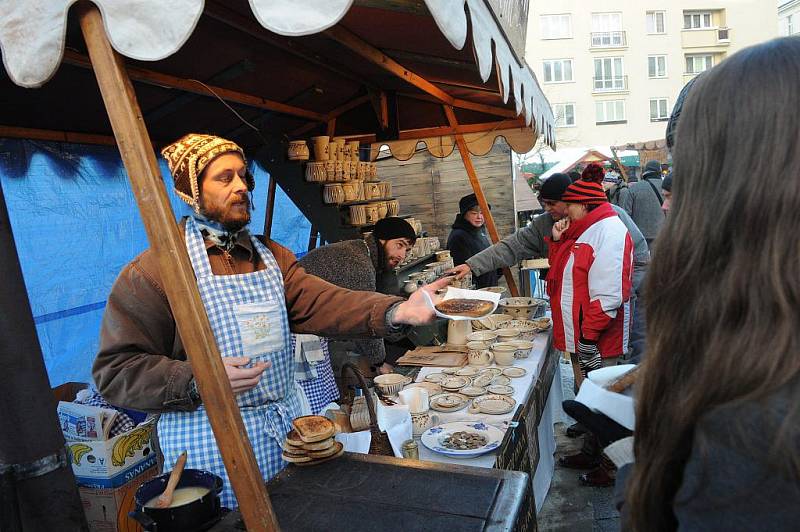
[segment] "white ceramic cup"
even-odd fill
[[[468,364],[472,366],[486,366],[492,363],[494,357],[491,350],[486,347],[482,342],[467,342],[468,356]]]
[[[499,366],[510,366],[514,364],[515,359],[515,355],[518,349],[516,345],[506,342],[498,342],[493,345],[492,348],[495,363]]]

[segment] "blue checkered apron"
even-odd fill
[[[218,276],[212,273],[203,238],[193,219],[188,217],[185,229],[186,245],[202,299],[220,352],[223,357],[248,356],[254,361],[269,361],[272,365],[265,370],[258,385],[236,396],[243,421],[261,473],[265,481],[277,474],[285,465],[281,458],[281,444],[291,427],[291,420],[302,413],[294,382],[294,369],[282,274],[271,252],[258,240],[251,236],[253,244],[265,265],[265,269],[253,273]],[[166,465],[173,464],[183,450],[189,451],[186,467],[207,470],[223,478],[224,484],[221,499],[223,506],[234,508],[238,506],[204,408],[202,404],[195,412],[167,412],[161,415],[158,424],[159,439]]]
[[[295,375],[308,400],[312,414],[319,414],[323,408],[335,400],[339,399],[339,393],[334,374],[331,362],[328,341],[326,338],[319,338],[324,355],[324,359],[314,366],[316,377],[303,374],[302,375],[296,370]],[[292,333],[291,338],[292,353],[296,348],[297,336]]]

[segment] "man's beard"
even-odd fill
[[[252,205],[249,200],[249,197],[245,197],[243,201],[247,201],[247,209],[245,213],[241,214],[233,214],[233,206],[224,205],[220,205],[216,203],[206,204],[201,198],[200,207],[201,214],[210,220],[220,223],[227,232],[232,233],[236,233],[250,223]]]

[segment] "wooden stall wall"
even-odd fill
[[[407,161],[399,161],[393,158],[378,160],[378,174],[381,180],[389,180],[392,184],[392,194],[400,202],[400,215],[409,215],[421,220],[423,229],[431,236],[438,236],[444,246],[458,210],[458,202],[461,197],[473,193],[459,153],[456,148],[448,158],[440,159],[432,156],[426,152],[419,153]],[[483,157],[472,156],[472,160],[485,195],[492,208],[492,212],[499,236],[503,238],[515,230],[515,216],[511,150],[502,138],[498,138],[492,150]]]

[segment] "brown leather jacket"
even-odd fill
[[[93,376],[100,393],[112,404],[143,411],[156,413],[168,410],[192,410],[197,407],[188,396],[188,386],[192,372],[164,291],[155,254],[148,249],[126,266],[115,282],[108,300],[101,327],[99,351],[93,366]],[[387,311],[402,298],[366,292],[356,292],[337,287],[305,272],[290,251],[272,241],[266,241],[283,274],[290,327],[293,332],[318,334],[323,336],[372,337],[389,335],[385,320]],[[229,254],[205,240],[213,274],[220,275],[251,273],[265,267],[248,237],[242,237]]]

